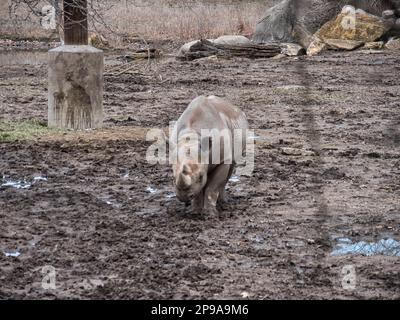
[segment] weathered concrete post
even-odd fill
[[[104,67],[103,58],[103,52],[100,50],[88,45],[87,12],[87,0],[64,0],[63,10],[64,22],[64,38],[65,44],[49,51],[49,61],[48,110],[48,125],[53,127],[77,129],[81,129],[96,128],[102,126],[103,116],[103,71]]]

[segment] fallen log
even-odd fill
[[[160,54],[160,53],[157,49],[153,48],[148,48],[150,49],[141,49],[131,53],[124,56],[124,59],[127,61],[131,60],[144,59],[152,59],[157,58]]]
[[[277,43],[259,44],[239,44],[235,45],[221,44],[216,44],[208,40],[202,39],[195,44],[190,47],[189,51],[177,58],[187,60],[193,60],[197,59],[211,56],[215,55],[218,57],[243,57],[255,59],[256,58],[268,58],[273,57],[281,53],[282,49],[282,45]]]

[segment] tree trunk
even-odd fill
[[[88,45],[88,32],[87,9],[87,0],[64,0],[63,10],[64,24],[64,40],[66,45]]]
[[[63,43],[64,42],[63,25],[62,27],[63,22],[62,11],[60,5],[61,0],[52,0],[52,4],[55,9],[56,21],[56,31],[59,37],[61,42]]]

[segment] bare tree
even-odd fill
[[[111,32],[113,32],[112,28],[105,22],[102,13],[111,8],[113,4],[105,0],[17,0],[11,0],[8,10],[9,14],[11,20],[20,20],[25,21],[29,19],[33,16],[40,18],[43,26],[43,19],[48,19],[54,14],[54,25],[52,29],[59,34],[61,39],[64,40],[64,32],[66,35],[66,42],[73,44],[78,44],[83,43],[83,39],[87,39],[89,28],[96,30],[96,25],[101,25]]]

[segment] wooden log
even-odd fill
[[[135,52],[125,55],[124,58],[126,60],[148,59],[152,59],[157,57],[161,54],[160,53],[157,49],[153,48],[148,48],[150,49],[144,49],[136,50]]]
[[[282,49],[281,45],[274,43],[260,45],[258,44],[241,44],[235,45],[219,44],[215,44],[208,40],[202,39],[191,47],[190,50],[181,57],[179,58],[186,60],[192,60],[206,57],[214,55],[221,57],[245,57],[254,59],[257,58],[269,58],[277,55],[281,53]]]

